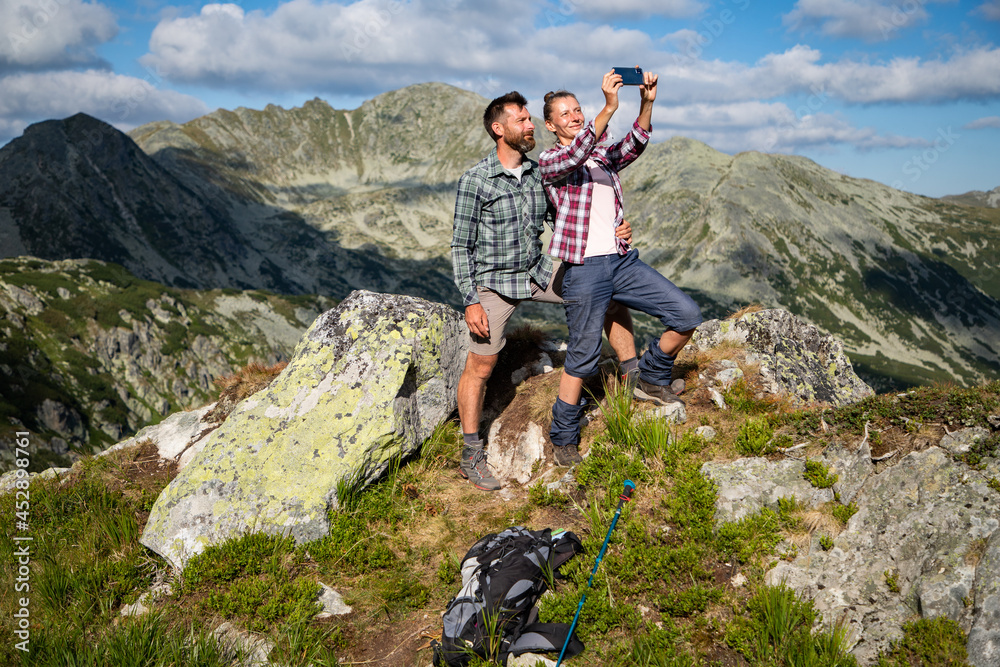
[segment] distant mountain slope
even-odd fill
[[[847,343],[853,360],[869,377],[918,382],[961,378],[964,382],[995,376],[1000,367],[1000,265],[1000,210],[963,207],[898,191],[874,182],[842,176],[801,157],[745,153],[730,157],[695,141],[677,138],[654,146],[623,174],[631,220],[646,260],[680,284],[697,290],[705,300],[731,309],[752,301],[784,307],[835,333]]]
[[[185,124],[152,123],[129,133],[138,146],[108,127],[92,128],[80,117],[38,125],[0,151],[0,238],[5,256],[30,253],[49,258],[89,256],[118,261],[142,277],[177,285],[257,287],[289,293],[315,292],[341,298],[352,288],[408,293],[459,305],[452,281],[449,250],[455,184],[461,173],[493,148],[480,120],[487,99],[443,84],[428,83],[386,93],[350,111],[336,110],[319,99],[294,109],[218,111]],[[707,314],[719,315],[751,302],[789,309],[843,338],[867,381],[880,388],[939,380],[976,382],[1000,372],[1000,263],[997,256],[1000,209],[975,205],[977,198],[929,199],[838,174],[801,157],[752,153],[728,156],[694,140],[676,138],[654,145],[623,174],[629,217],[644,258],[697,297]],[[537,122],[539,150],[552,140]],[[96,145],[91,139],[98,130],[109,137]]]
[[[941,198],[942,200],[953,203],[970,206],[1000,208],[1000,186],[988,192],[978,191],[971,191],[958,195],[949,195]]]
[[[255,291],[222,290],[204,291],[181,290],[138,279],[119,266],[90,260],[48,261],[25,258],[0,260],[0,437],[0,470],[8,469],[12,456],[10,431],[26,427],[33,433],[34,460],[43,467],[67,463],[73,452],[94,453],[172,412],[205,405],[213,394],[212,380],[232,372],[252,359],[271,363],[288,358],[308,325],[334,301],[314,296],[282,297]]]
[[[217,164],[204,154],[184,149],[163,149],[152,159],[127,136],[93,118],[80,114],[67,119],[36,124],[0,151],[0,257],[31,255],[47,259],[92,258],[119,263],[143,278],[174,286],[200,288],[226,287],[267,289],[284,293],[320,293],[342,298],[357,285],[388,292],[409,292],[446,302],[458,300],[450,276],[450,267],[438,248],[430,259],[421,260],[372,252],[363,242],[346,247],[337,242],[338,233],[316,228],[294,211],[270,204],[265,185],[235,173],[231,156]]]
[[[179,175],[194,173],[213,181],[222,181],[249,200],[295,213],[345,248],[358,248],[370,243],[389,256],[447,256],[456,181],[462,173],[494,147],[481,124],[486,101],[478,95],[442,84],[430,82],[383,94],[351,111],[336,110],[317,98],[289,111],[272,105],[262,110],[217,111],[179,126],[165,121],[140,127],[130,134],[149,155]]]

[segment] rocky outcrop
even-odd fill
[[[466,327],[459,314],[447,306],[409,297],[354,292],[337,307],[319,317],[300,342],[287,368],[264,390],[241,402],[159,497],[151,513],[141,542],[179,567],[206,546],[249,531],[292,535],[299,543],[320,538],[328,533],[328,511],[337,505],[337,484],[362,486],[378,477],[393,460],[410,455],[454,410],[457,385],[466,358]]]
[[[788,395],[800,403],[826,403],[836,406],[850,404],[874,393],[872,389],[856,375],[841,341],[785,310],[768,309],[745,314],[733,320],[711,320],[700,325],[690,344],[694,350],[715,347],[724,342],[744,345],[755,354],[747,360],[759,362],[761,380],[767,393]]]
[[[334,302],[323,297],[286,298],[258,292],[178,290],[138,279],[121,267],[90,260],[43,261],[33,258],[0,260],[0,408],[17,430],[30,430],[40,463],[67,466],[80,455],[95,453],[175,411],[193,408],[210,400],[214,379],[230,374],[251,360],[272,363],[289,358],[306,327]],[[0,471],[9,468],[12,455],[8,440],[0,438]]]
[[[852,453],[845,447],[827,449],[824,460],[840,482],[839,498],[845,503],[853,501],[859,509],[840,534],[834,536],[830,550],[820,548],[818,533],[791,562],[781,562],[766,574],[768,584],[784,583],[811,599],[827,624],[846,622],[852,637],[852,651],[862,665],[868,665],[901,634],[901,624],[917,615],[926,617],[945,616],[957,622],[968,635],[969,662],[976,667],[991,667],[1000,660],[1000,592],[997,575],[1000,552],[1000,493],[987,482],[1000,474],[1000,461],[990,459],[980,471],[954,460],[945,449],[934,446],[907,454],[896,464],[876,474],[867,447]],[[745,459],[726,464],[705,464],[702,471],[718,485],[717,521],[733,520],[764,507],[776,509],[778,497],[792,497],[818,512],[833,498],[831,491],[802,486],[804,463],[790,460],[771,462],[761,459]]]

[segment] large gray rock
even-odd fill
[[[850,404],[873,394],[873,390],[858,377],[844,351],[843,343],[787,311],[779,309],[767,309],[746,314],[734,320],[711,320],[700,325],[691,342],[692,349],[705,349],[714,347],[725,341],[742,344],[754,352],[760,364],[760,374],[767,391],[776,394],[785,394],[802,403],[822,402],[837,406]]]
[[[156,447],[159,458],[171,462],[176,462],[179,469],[183,468],[208,442],[208,437],[219,425],[207,419],[215,405],[213,403],[195,410],[174,413],[158,424],[143,428],[134,436],[122,441],[102,452],[99,456],[105,456],[123,449],[135,447],[147,442],[151,443]]]
[[[994,531],[977,569],[976,580],[973,591],[976,613],[968,638],[968,650],[971,664],[975,667],[988,667],[1000,664],[1000,531]]]
[[[299,543],[321,538],[328,533],[328,510],[336,505],[337,482],[345,480],[364,485],[378,477],[394,458],[411,454],[455,408],[456,387],[465,362],[467,333],[460,315],[449,307],[415,298],[358,291],[318,318],[300,342],[288,366],[267,388],[240,403],[204,446],[156,500],[141,541],[178,567],[207,546],[250,531],[292,535]]]
[[[766,575],[770,584],[784,583],[811,598],[827,625],[845,619],[856,643],[852,651],[862,665],[868,665],[901,634],[901,624],[919,614],[926,617],[945,616],[959,623],[969,635],[969,662],[977,667],[995,667],[1000,646],[1000,507],[1000,495],[987,484],[1000,470],[996,461],[989,462],[985,472],[971,470],[964,464],[955,462],[943,448],[933,447],[906,455],[898,464],[868,478],[854,499],[860,508],[828,551],[819,550],[815,537],[812,548],[791,562],[781,562]],[[887,585],[886,572],[895,579],[895,586]]]
[[[707,462],[701,467],[702,474],[716,484],[717,492],[715,521],[720,522],[736,521],[766,508],[777,510],[779,499],[795,497],[797,501],[812,507],[834,500],[833,488],[820,489],[813,486],[804,476],[805,467],[804,462],[796,460],[785,460],[774,463],[765,458],[755,457],[741,459],[726,463]]]

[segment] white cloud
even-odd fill
[[[112,39],[117,33],[118,29],[114,15],[108,8],[98,3],[85,3],[80,0],[0,0],[0,24],[3,28],[0,38],[0,73],[21,69],[38,69],[85,65],[94,66],[102,62],[95,50],[97,46]]]
[[[439,3],[360,0],[345,5],[311,0],[295,0],[282,4],[270,14],[258,11],[244,13],[237,5],[206,5],[198,15],[164,20],[154,29],[144,63],[157,66],[175,81],[270,90],[318,89],[348,93],[379,92],[431,76],[444,80],[530,67],[531,48],[527,48],[535,10],[527,0],[506,3],[504,22],[481,6],[457,6],[450,12]]]
[[[1000,116],[988,116],[970,122],[964,125],[963,129],[975,130],[991,128],[992,129],[1000,129]]]
[[[553,9],[547,11],[553,15],[571,16],[578,13],[585,18],[607,19],[611,20],[627,18],[647,18],[655,16],[670,18],[684,18],[696,16],[705,9],[705,4],[696,0],[618,0],[612,3],[605,0],[560,0]]]
[[[948,60],[936,60],[922,61],[918,58],[896,58],[885,64],[873,64],[848,61],[823,65],[804,65],[798,72],[804,83],[828,87],[830,92],[846,102],[866,104],[875,103],[934,103],[958,100],[978,100],[993,99],[1000,94],[1000,48],[982,47],[957,53]]]
[[[976,8],[972,13],[981,16],[987,20],[996,21],[1000,21],[1000,0],[989,0]]]
[[[654,52],[651,39],[646,32],[579,23],[537,28],[538,4],[523,0],[506,3],[502,20],[486,5],[459,3],[449,12],[439,4],[418,0],[409,3],[363,0],[342,4],[312,0],[291,0],[271,12],[244,12],[235,6],[207,5],[198,15],[163,20],[154,30],[144,63],[156,66],[174,81],[235,88],[277,91],[316,90],[347,94],[372,94],[420,81],[436,80],[454,83],[494,78],[507,88],[533,84],[552,87],[562,81],[576,82],[578,74],[600,72],[615,65],[631,64]]]
[[[752,65],[730,62],[697,60],[678,55],[663,57],[658,67],[669,99],[678,103],[723,102],[776,98],[788,95],[817,95],[831,97],[850,104],[940,103],[957,100],[989,101],[1000,95],[1000,49],[984,47],[956,53],[950,59],[922,61],[918,58],[896,58],[884,64],[846,60],[821,64],[822,52],[807,46],[797,45],[784,52],[769,54]]]
[[[841,144],[848,145],[860,150],[892,148],[924,147],[930,144],[925,139],[881,134],[873,127],[858,128],[839,115],[819,112],[802,114],[803,109],[794,111],[784,104],[752,101],[722,105],[696,104],[654,109],[654,134],[661,139],[677,134],[700,140],[719,150],[730,152],[757,150],[765,152],[796,152],[804,149]]]
[[[897,37],[900,31],[928,20],[928,14],[924,6],[926,0],[893,1],[877,0],[799,0],[791,12],[783,16],[783,23],[792,30],[799,31],[817,30],[824,35],[841,38],[853,38],[873,42]]]
[[[201,100],[169,90],[163,90],[156,87],[159,82],[158,75],[152,72],[144,79],[95,70],[81,72],[69,71],[38,73],[24,73],[0,78],[0,143],[5,142],[22,131],[27,125],[40,119],[61,118],[83,112],[112,124],[124,131],[147,122],[166,119],[184,122],[209,111]]]
[[[361,0],[345,5],[305,0],[292,0],[270,13],[244,11],[235,5],[206,5],[198,15],[163,20],[154,31],[144,63],[153,65],[174,81],[234,89],[262,91],[319,91],[342,95],[370,95],[419,81],[436,80],[472,87],[487,97],[497,90],[521,89],[531,95],[558,88],[579,89],[592,87],[607,67],[637,63],[662,75],[668,98],[675,103],[719,103],[815,94],[816,90],[850,104],[919,103],[991,99],[1000,94],[1000,48],[982,47],[959,52],[946,59],[897,58],[887,62],[844,60],[823,64],[821,51],[801,44],[751,63],[701,60],[700,52],[668,54],[646,32],[579,23],[535,29],[535,8],[526,0],[512,3],[500,22],[486,9],[458,4],[452,14],[421,0],[408,3]],[[672,33],[665,39],[676,46],[695,37],[690,30]]]

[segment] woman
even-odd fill
[[[597,372],[604,315],[611,299],[659,318],[667,329],[661,337],[650,341],[649,349],[637,363],[638,377],[630,371],[630,381],[636,382],[636,396],[662,403],[683,402],[675,395],[683,390],[683,380],[672,381],[673,360],[702,321],[700,310],[692,299],[654,269],[638,259],[638,252],[613,233],[623,220],[622,189],[618,173],[641,155],[650,138],[652,106],[656,96],[657,75],[645,71],[640,91],[640,112],[627,137],[609,146],[599,144],[617,107],[621,76],[612,71],[603,75],[604,107],[593,121],[586,123],[576,96],[566,91],[546,94],[543,112],[547,128],[556,135],[557,144],[540,155],[539,165],[547,193],[558,211],[548,253],[563,260],[565,268],[563,293],[570,339],[558,397],[554,405],[550,434],[558,464],[566,465],[579,462],[581,396],[584,379]]]

